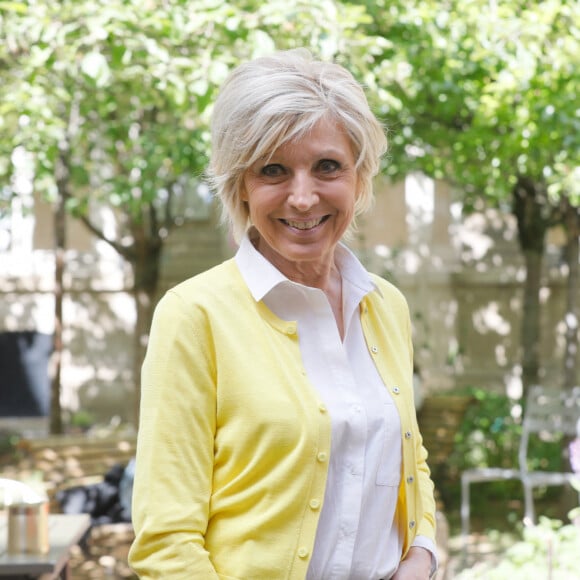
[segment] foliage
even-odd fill
[[[513,400],[503,394],[479,388],[467,388],[466,392],[473,396],[474,401],[468,408],[456,437],[455,447],[449,459],[449,466],[458,473],[473,467],[491,467],[512,468],[518,465],[518,447],[522,429],[520,416],[521,408],[518,401]],[[529,468],[553,471],[562,469],[562,438],[531,437],[529,444]],[[522,496],[521,483],[512,481],[497,481],[484,485],[478,493],[480,503],[488,497],[494,496],[518,498]]]
[[[580,80],[580,3],[576,1],[548,0],[532,3],[515,0],[500,3],[483,0],[448,0],[444,2],[416,0],[397,2],[380,0],[364,3],[373,18],[366,31],[389,40],[373,53],[374,74],[380,79],[383,98],[382,114],[393,128],[393,150],[387,172],[396,176],[417,168],[436,178],[452,179],[464,189],[468,201],[483,195],[498,204],[510,196],[519,174],[547,184],[551,199],[556,199],[564,190],[577,206],[580,200],[576,174],[580,165],[580,123],[575,90]]]
[[[0,429],[0,465],[4,463],[5,458],[8,463],[10,463],[13,457],[16,452],[16,448],[19,438],[19,434],[12,430]]]
[[[580,505],[571,510],[568,515],[568,517],[576,526],[580,527]],[[580,473],[576,470],[577,477],[572,480],[571,484],[573,488],[577,491],[580,498]]]
[[[35,154],[35,186],[54,196],[56,177],[55,165],[65,142],[70,150],[71,187],[69,209],[79,214],[86,213],[88,204],[100,201],[121,211],[118,222],[121,226],[146,219],[148,204],[168,212],[167,198],[186,195],[205,167],[208,150],[208,120],[212,102],[229,69],[238,62],[274,48],[303,44],[333,55],[358,20],[354,9],[340,8],[329,0],[316,7],[299,0],[263,2],[224,2],[205,0],[144,3],[135,0],[50,2],[30,0],[19,4],[21,9],[1,12],[3,49],[0,55],[2,75],[2,115],[10,129],[3,141],[6,155],[20,145]],[[121,228],[118,239],[130,244],[131,228]],[[332,13],[338,26],[331,27],[322,16],[324,11]],[[9,158],[0,163],[5,172],[10,169]]]
[[[580,572],[578,566],[578,547],[580,543],[580,526],[564,525],[560,521],[541,518],[539,525],[525,528],[522,541],[518,542],[506,551],[499,564],[490,566],[477,566],[470,570],[466,570],[456,575],[456,580],[474,580],[478,579],[493,580],[526,580],[539,577],[552,578],[560,578],[569,580],[580,579]]]
[[[85,431],[92,427],[96,422],[95,416],[88,411],[82,409],[72,413],[68,421],[69,425],[74,429],[77,429]]]
[[[303,45],[328,58],[342,52],[364,15],[360,9],[328,0],[313,5],[303,0],[277,0],[267,3],[254,1],[178,0],[156,3],[133,0],[63,1],[32,0],[0,4],[0,173],[5,179],[2,190],[11,186],[12,152],[19,147],[33,154],[35,190],[55,199],[60,161],[67,162],[67,209],[80,216],[99,215],[99,208],[114,209],[115,233],[105,237],[129,261],[136,259],[142,238],[150,238],[150,251],[159,246],[170,228],[193,216],[197,182],[206,165],[209,146],[208,123],[212,102],[229,69],[240,61],[277,49]],[[102,235],[104,229],[96,218],[92,223]],[[349,47],[354,61],[356,52]]]
[[[472,467],[513,467],[517,462],[517,456],[519,437],[521,430],[520,423],[511,415],[514,402],[505,395],[478,388],[467,388],[467,393],[473,397],[473,403],[469,405],[460,428],[456,436],[455,448],[450,460],[460,470]]]

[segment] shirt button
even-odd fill
[[[308,557],[309,553],[306,547],[300,547],[298,551],[298,556],[302,559],[304,559]]]
[[[377,354],[378,352],[378,347],[374,345],[371,348],[371,350],[373,354]]]
[[[320,506],[320,501],[316,499],[312,499],[309,503],[311,509],[314,510],[318,510]]]
[[[395,394],[399,394],[400,392],[400,388],[396,386],[394,388],[393,386],[392,392]]]
[[[406,439],[410,439],[412,436],[411,432],[410,431],[406,431],[404,436],[405,436]]]
[[[327,459],[327,453],[325,452],[319,452],[317,456],[317,460],[320,462],[325,462]]]

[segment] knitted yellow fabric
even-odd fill
[[[330,447],[330,422],[326,408],[307,378],[301,361],[296,324],[277,318],[266,306],[253,300],[233,259],[181,284],[167,293],[157,306],[142,376],[142,400],[133,501],[133,521],[136,537],[130,553],[130,564],[142,579],[299,580],[306,576],[325,488]],[[417,533],[434,539],[434,510],[433,491],[412,403],[412,353],[409,317],[405,300],[393,286],[376,277],[381,292],[372,292],[361,305],[362,324],[371,354],[399,409],[403,434],[403,472],[398,509],[403,521],[406,551]]]

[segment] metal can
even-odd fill
[[[49,551],[48,525],[49,503],[45,501],[34,503],[20,503],[12,504],[7,507],[8,515],[8,542],[7,551],[12,554],[27,553],[43,554]]]

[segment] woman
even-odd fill
[[[386,146],[383,129],[371,112],[362,89],[342,66],[313,60],[306,51],[296,50],[258,59],[236,68],[222,88],[213,112],[210,178],[240,244],[236,257],[175,287],[157,305],[142,377],[142,405],[133,506],[136,536],[129,561],[141,578],[188,579],[427,579],[435,568],[433,488],[413,408],[413,363],[409,314],[403,296],[387,282],[368,273],[340,240],[352,230],[355,216],[370,207],[373,181]]]

